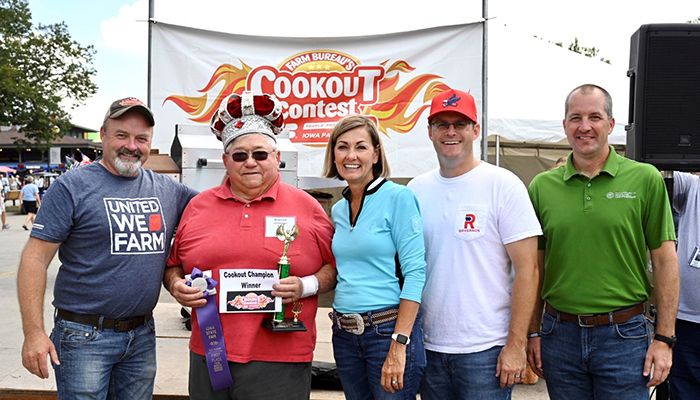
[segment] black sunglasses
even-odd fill
[[[274,150],[269,152],[264,151],[260,150],[261,151],[254,151],[250,153],[246,152],[235,152],[229,155],[233,161],[238,162],[245,162],[250,157],[257,161],[263,161],[267,159],[269,155],[275,152]]]

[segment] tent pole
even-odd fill
[[[500,166],[500,135],[496,135],[495,138],[496,138],[495,145],[495,164],[496,166]]]
[[[148,48],[147,71],[147,105],[150,109],[151,105],[151,100],[152,90],[151,86],[152,52],[152,25],[154,22],[154,0],[149,0],[149,4],[148,27]]]
[[[488,0],[482,0],[483,33],[482,46],[482,115],[481,134],[482,160],[488,162],[488,90],[488,11]]]

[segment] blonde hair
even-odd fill
[[[368,117],[360,115],[352,115],[341,119],[335,126],[332,132],[326,148],[324,166],[322,176],[328,178],[344,179],[339,174],[335,162],[334,149],[339,137],[349,131],[361,127],[365,128],[369,135],[373,146],[378,153],[378,161],[373,166],[372,170],[374,178],[381,177],[388,178],[390,174],[389,166],[382,146],[377,128],[373,121]]]

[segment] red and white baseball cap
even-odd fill
[[[452,111],[460,114],[477,123],[477,111],[475,101],[472,95],[466,92],[454,89],[450,89],[435,96],[432,100],[430,111],[428,118],[429,121],[436,115],[442,112]]]

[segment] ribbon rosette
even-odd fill
[[[192,286],[194,281],[200,278],[206,281],[207,286],[206,289],[202,289],[205,296],[212,296],[217,293],[216,288],[218,282],[210,277],[204,275],[202,271],[195,267],[194,266],[192,273],[186,276],[186,283],[188,286]]]
[[[207,301],[206,306],[192,310],[197,317],[200,332],[205,348],[205,355],[211,383],[214,390],[218,391],[229,387],[233,385],[233,381],[229,370],[223,333],[215,295],[218,282],[210,277],[204,275],[202,271],[195,267],[190,275],[186,277],[187,285],[197,287],[201,288]],[[203,279],[206,283],[206,288],[201,287]]]

